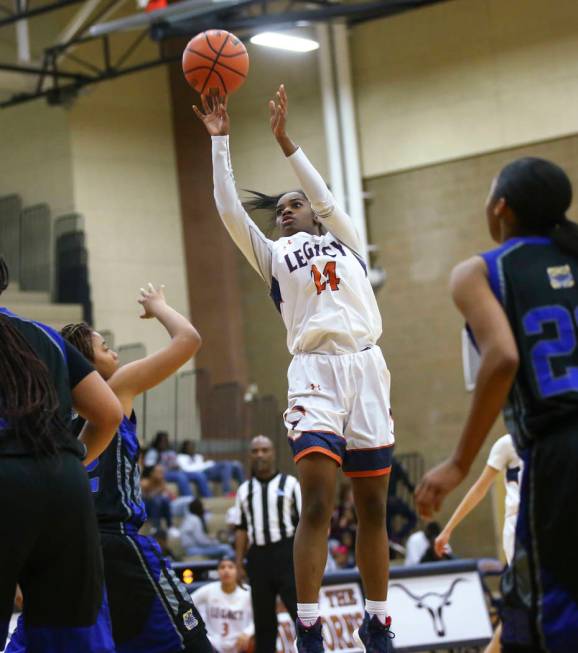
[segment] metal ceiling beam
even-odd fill
[[[330,0],[317,0],[313,3],[303,0],[294,0],[291,4],[293,11],[281,13],[271,13],[280,5],[274,0],[184,0],[165,9],[93,26],[99,36],[80,36],[45,49],[42,70],[0,63],[0,70],[39,75],[35,92],[18,94],[0,103],[0,109],[44,97],[52,104],[68,103],[83,87],[180,60],[182,55],[166,55],[162,46],[164,40],[173,36],[184,36],[189,38],[206,29],[216,27],[234,32],[245,41],[256,31],[266,27],[287,29],[305,21],[311,23],[329,21],[340,18],[350,25],[377,18],[382,18],[448,0],[377,0],[356,4],[338,4]],[[140,26],[144,31],[125,51],[114,64],[110,58],[111,46],[116,32]],[[126,63],[147,34],[160,43],[159,56],[155,59],[127,66]],[[72,54],[73,50],[95,41],[101,42],[101,63],[87,62]],[[68,56],[70,64],[90,69],[91,74],[59,70],[59,58]],[[81,0],[61,0],[59,6],[72,4]],[[67,79],[75,80],[63,85],[59,82]]]
[[[39,6],[38,7],[30,8],[24,11],[12,13],[11,15],[1,18],[0,19],[0,28],[6,25],[11,24],[26,19],[31,18],[69,6],[83,1],[85,0],[59,0],[58,2]]]
[[[28,66],[7,64],[8,63],[0,63],[0,71],[11,72],[22,74],[39,76],[43,74],[47,74],[47,71],[42,69]],[[70,79],[80,81],[86,79],[87,76],[76,73],[72,73],[60,71],[56,71],[56,76],[63,79]],[[51,71],[49,74],[53,74]]]
[[[333,19],[342,18],[346,19],[348,23],[357,23],[368,20],[390,16],[400,13],[432,4],[436,4],[445,0],[392,0],[388,3],[381,0],[360,4],[327,4],[321,8],[309,9],[302,9],[295,11],[274,14],[270,13],[258,15],[224,18],[218,27],[234,32],[244,30],[256,30],[266,27],[285,29],[292,27],[301,22],[305,21],[313,23],[329,21]],[[192,36],[208,27],[207,16],[200,16],[195,20],[183,20],[178,15],[151,26],[151,37],[158,41],[177,36]]]

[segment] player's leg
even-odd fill
[[[578,651],[578,569],[576,563],[576,553],[578,545],[578,521],[574,507],[578,490],[578,482],[575,470],[578,466],[578,432],[572,422],[569,427],[557,429],[535,443],[531,464],[530,478],[533,482],[530,490],[532,498],[530,506],[532,531],[535,545],[537,566],[537,585],[540,595],[538,615],[539,622],[538,627],[547,650],[552,653],[573,650]]]
[[[356,538],[356,561],[362,578],[366,597],[373,601],[385,601],[387,597],[387,591],[389,568],[389,550],[386,526],[386,510],[389,475],[385,474],[377,476],[369,477],[351,478],[355,506],[358,520]]]
[[[484,653],[500,653],[501,648],[500,644],[501,632],[501,624],[498,624],[493,634],[492,639],[484,651]]]
[[[288,432],[289,441],[297,467],[302,497],[302,507],[294,543],[294,563],[298,602],[297,645],[299,652],[324,650],[319,615],[318,596],[327,557],[327,539],[331,516],[334,508],[337,471],[342,462],[346,443],[343,433],[344,424],[347,417],[346,394],[345,389],[349,383],[342,356],[299,355],[294,358],[288,370],[289,390],[289,405],[284,417]]]
[[[106,583],[109,596],[113,634],[117,653],[208,653],[212,650],[206,634],[204,624],[185,586],[176,576],[169,564],[163,557],[157,544],[152,538],[139,535],[135,532],[130,534],[103,533],[102,538]]]
[[[84,467],[75,455],[64,453],[55,459],[39,460],[27,472],[34,472],[34,482],[42,491],[42,496],[37,496],[37,513],[38,535],[19,576],[24,605],[22,634],[27,653],[50,651],[56,653],[112,653],[114,649],[104,583],[101,552],[92,496]],[[53,600],[57,592],[59,601]]]
[[[389,629],[390,623],[387,610],[387,592],[389,568],[389,551],[386,521],[388,488],[394,441],[389,395],[390,379],[388,370],[378,347],[356,354],[352,363],[352,375],[355,380],[355,388],[350,415],[345,434],[347,441],[347,449],[344,456],[343,471],[351,480],[358,521],[356,539],[356,559],[364,585],[366,600],[363,624],[355,635],[358,645],[372,651],[390,651],[392,634]]]
[[[301,459],[297,465],[302,497],[302,510],[295,536],[294,551],[294,561],[298,603],[316,603],[327,559],[327,536],[335,500],[336,481],[338,466],[334,460],[322,454],[316,453]]]

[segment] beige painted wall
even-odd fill
[[[139,288],[147,282],[165,283],[167,298],[178,310],[188,315],[180,213],[178,199],[170,106],[166,68],[158,68],[92,87],[76,101],[70,115],[75,208],[86,217],[86,232],[90,255],[89,266],[96,327],[113,330],[117,345],[143,341],[149,352],[161,347],[167,340],[165,330],[157,324],[138,319],[139,307],[136,302]]]
[[[391,172],[558,137],[578,131],[578,114],[575,110],[578,98],[578,3],[573,0],[454,0],[389,18],[367,23],[352,30],[351,42],[364,178]]]
[[[69,115],[66,109],[48,106],[43,102],[34,102],[0,111],[0,132],[2,136],[2,143],[0,147],[0,195],[15,193],[21,194],[25,206],[48,201],[54,216],[71,211],[74,205],[73,194],[71,150],[69,128]]]

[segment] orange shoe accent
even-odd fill
[[[300,459],[312,453],[320,453],[325,455],[331,458],[337,462],[340,467],[342,464],[342,458],[338,455],[322,447],[318,446],[313,446],[303,450],[293,457],[296,464]]]

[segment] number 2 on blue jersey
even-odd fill
[[[534,345],[531,351],[531,359],[540,392],[544,399],[568,392],[578,392],[578,366],[567,366],[563,375],[554,376],[551,366],[551,359],[573,354],[576,348],[576,334],[573,316],[568,309],[560,305],[549,305],[535,308],[526,313],[522,322],[526,335],[543,335],[545,324],[554,323],[558,337],[550,339],[542,339]],[[574,318],[578,323],[578,308],[574,313]]]

